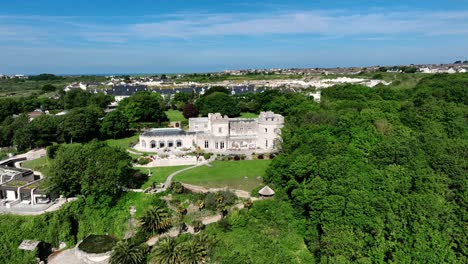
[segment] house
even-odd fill
[[[31,170],[4,166],[0,166],[0,206],[5,206],[10,207],[20,203],[25,204],[32,204],[30,205],[49,203],[50,201],[49,197],[46,195],[43,180],[39,176],[34,174]]]
[[[270,112],[261,112],[258,118],[229,118],[218,113],[208,115],[208,117],[194,118],[189,118],[189,130],[185,131],[179,128],[158,128],[145,132],[140,135],[139,142],[135,148],[141,151],[148,152],[171,151],[171,150],[188,151],[198,148],[210,152],[218,153],[222,154],[232,152],[240,151],[254,153],[268,153],[277,151],[278,143],[281,139],[280,137],[281,129],[284,125],[284,120],[283,116]]]
[[[33,111],[29,113],[28,112],[29,120],[30,121],[31,121],[39,116],[44,114],[44,113],[41,109],[37,109]]]
[[[104,91],[106,94],[114,96],[117,103],[126,98],[131,96],[136,93],[142,91],[148,91],[148,90],[147,86],[141,85],[133,85],[135,86],[127,85],[116,85],[109,89]]]

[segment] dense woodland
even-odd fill
[[[405,263],[466,263],[468,255],[468,170],[468,130],[467,121],[468,107],[468,75],[435,75],[421,81],[414,89],[398,90],[382,87],[371,89],[354,85],[347,85],[323,90],[323,102],[319,105],[306,102],[295,105],[288,110],[288,121],[283,133],[283,152],[273,162],[269,170],[267,181],[283,191],[286,199],[291,202],[297,212],[306,219],[304,238],[309,249],[320,263],[344,263],[348,262],[367,263],[382,262]]]
[[[57,119],[46,117],[29,122],[25,115],[14,119],[8,115],[21,112],[20,100],[1,99],[19,107],[5,115],[0,131],[4,145],[31,147],[66,142],[87,142],[94,139],[121,137],[138,122],[164,122],[164,108],[179,108],[190,114],[221,109],[226,99],[234,104],[227,111],[236,110],[257,113],[266,109],[283,114],[286,118],[281,151],[272,162],[264,181],[277,191],[275,199],[253,203],[252,209],[230,212],[223,221],[206,227],[201,236],[182,236],[176,239],[162,241],[151,250],[141,245],[145,238],[168,228],[170,223],[153,219],[167,219],[168,210],[158,197],[122,191],[124,187],[131,187],[141,179],[130,167],[131,160],[125,153],[99,143],[55,145],[48,149],[52,170],[49,181],[57,194],[77,195],[81,198],[56,212],[33,217],[0,216],[0,263],[32,263],[35,255],[16,249],[22,239],[38,239],[56,246],[60,240],[72,245],[90,234],[111,234],[121,239],[126,229],[129,205],[137,205],[137,218],[144,223],[134,240],[119,243],[115,259],[126,260],[126,251],[146,256],[131,263],[144,263],[148,260],[169,263],[190,263],[186,256],[192,256],[192,260],[220,263],[466,263],[468,259],[468,124],[468,74],[430,75],[413,87],[405,89],[391,85],[369,88],[358,85],[344,85],[322,90],[322,101],[317,103],[302,93],[283,93],[273,90],[255,95],[229,96],[220,87],[200,98],[189,94],[178,95],[173,102],[167,102],[155,95],[143,94],[126,99],[117,111],[105,114],[100,104],[88,98],[70,109],[70,113]],[[80,127],[72,128],[76,122],[89,125],[97,136],[89,137],[89,131],[81,132]],[[36,129],[46,129],[40,122],[58,124],[46,133]],[[190,248],[198,248],[199,255],[190,255]],[[142,108],[148,101],[155,111]],[[20,138],[31,137],[22,146]],[[0,113],[8,109],[2,102]],[[96,164],[113,164],[108,166],[96,167]]]

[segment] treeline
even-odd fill
[[[171,103],[171,107],[181,110],[186,118],[195,117],[199,115],[206,116],[210,113],[220,113],[224,116],[235,117],[239,116],[241,112],[259,113],[261,111],[273,111],[282,114],[287,114],[290,103],[296,104],[305,101],[310,101],[302,95],[295,93],[285,93],[275,89],[267,90],[261,93],[248,93],[240,95],[230,95],[229,90],[221,86],[214,86],[206,91],[203,95],[199,96],[193,93],[177,93]]]
[[[39,147],[44,147],[56,143],[87,142],[93,139],[100,139],[117,138],[127,136],[133,127],[138,127],[140,122],[151,122],[155,127],[168,120],[164,112],[165,107],[162,99],[158,94],[144,92],[125,99],[120,103],[118,109],[108,113],[103,111],[113,100],[112,96],[101,93],[94,94],[80,90],[73,90],[63,94],[60,99],[49,99],[55,106],[43,107],[45,109],[67,109],[66,114],[58,115],[43,114],[31,119],[26,113],[40,107],[41,99],[36,98],[18,99],[5,98],[0,100],[0,119],[4,121],[0,122],[0,147],[14,146],[18,151]],[[16,117],[12,115],[20,112],[24,112]]]
[[[391,87],[379,87],[372,89],[358,85],[345,85],[322,90],[322,103],[290,104],[283,134],[282,153],[274,159],[264,181],[275,187],[294,207],[297,213],[307,220],[303,238],[319,263],[466,263],[468,259],[468,230],[466,226],[468,219],[468,165],[467,161],[468,145],[467,113],[468,75],[435,75],[424,79],[414,89],[396,90]]]

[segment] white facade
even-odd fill
[[[188,132],[182,130],[177,128],[168,128],[154,129],[140,135],[139,145],[135,147],[139,150],[147,152],[156,152],[166,150],[193,150],[198,147],[208,152],[225,153],[242,150],[245,151],[265,153],[276,151],[280,138],[281,129],[284,125],[284,120],[283,116],[270,112],[261,112],[258,118],[229,118],[218,113],[214,114],[210,114],[206,117],[189,119],[189,128]]]

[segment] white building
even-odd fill
[[[261,112],[258,118],[229,118],[218,113],[214,114],[210,114],[206,117],[189,119],[189,129],[187,132],[179,128],[160,128],[145,132],[140,135],[139,143],[135,148],[142,151],[149,152],[155,152],[167,150],[177,150],[184,151],[193,150],[198,147],[208,152],[223,153],[229,153],[239,151],[244,151],[260,153],[267,153],[276,151],[280,138],[281,129],[284,125],[284,120],[283,116],[270,112]]]

